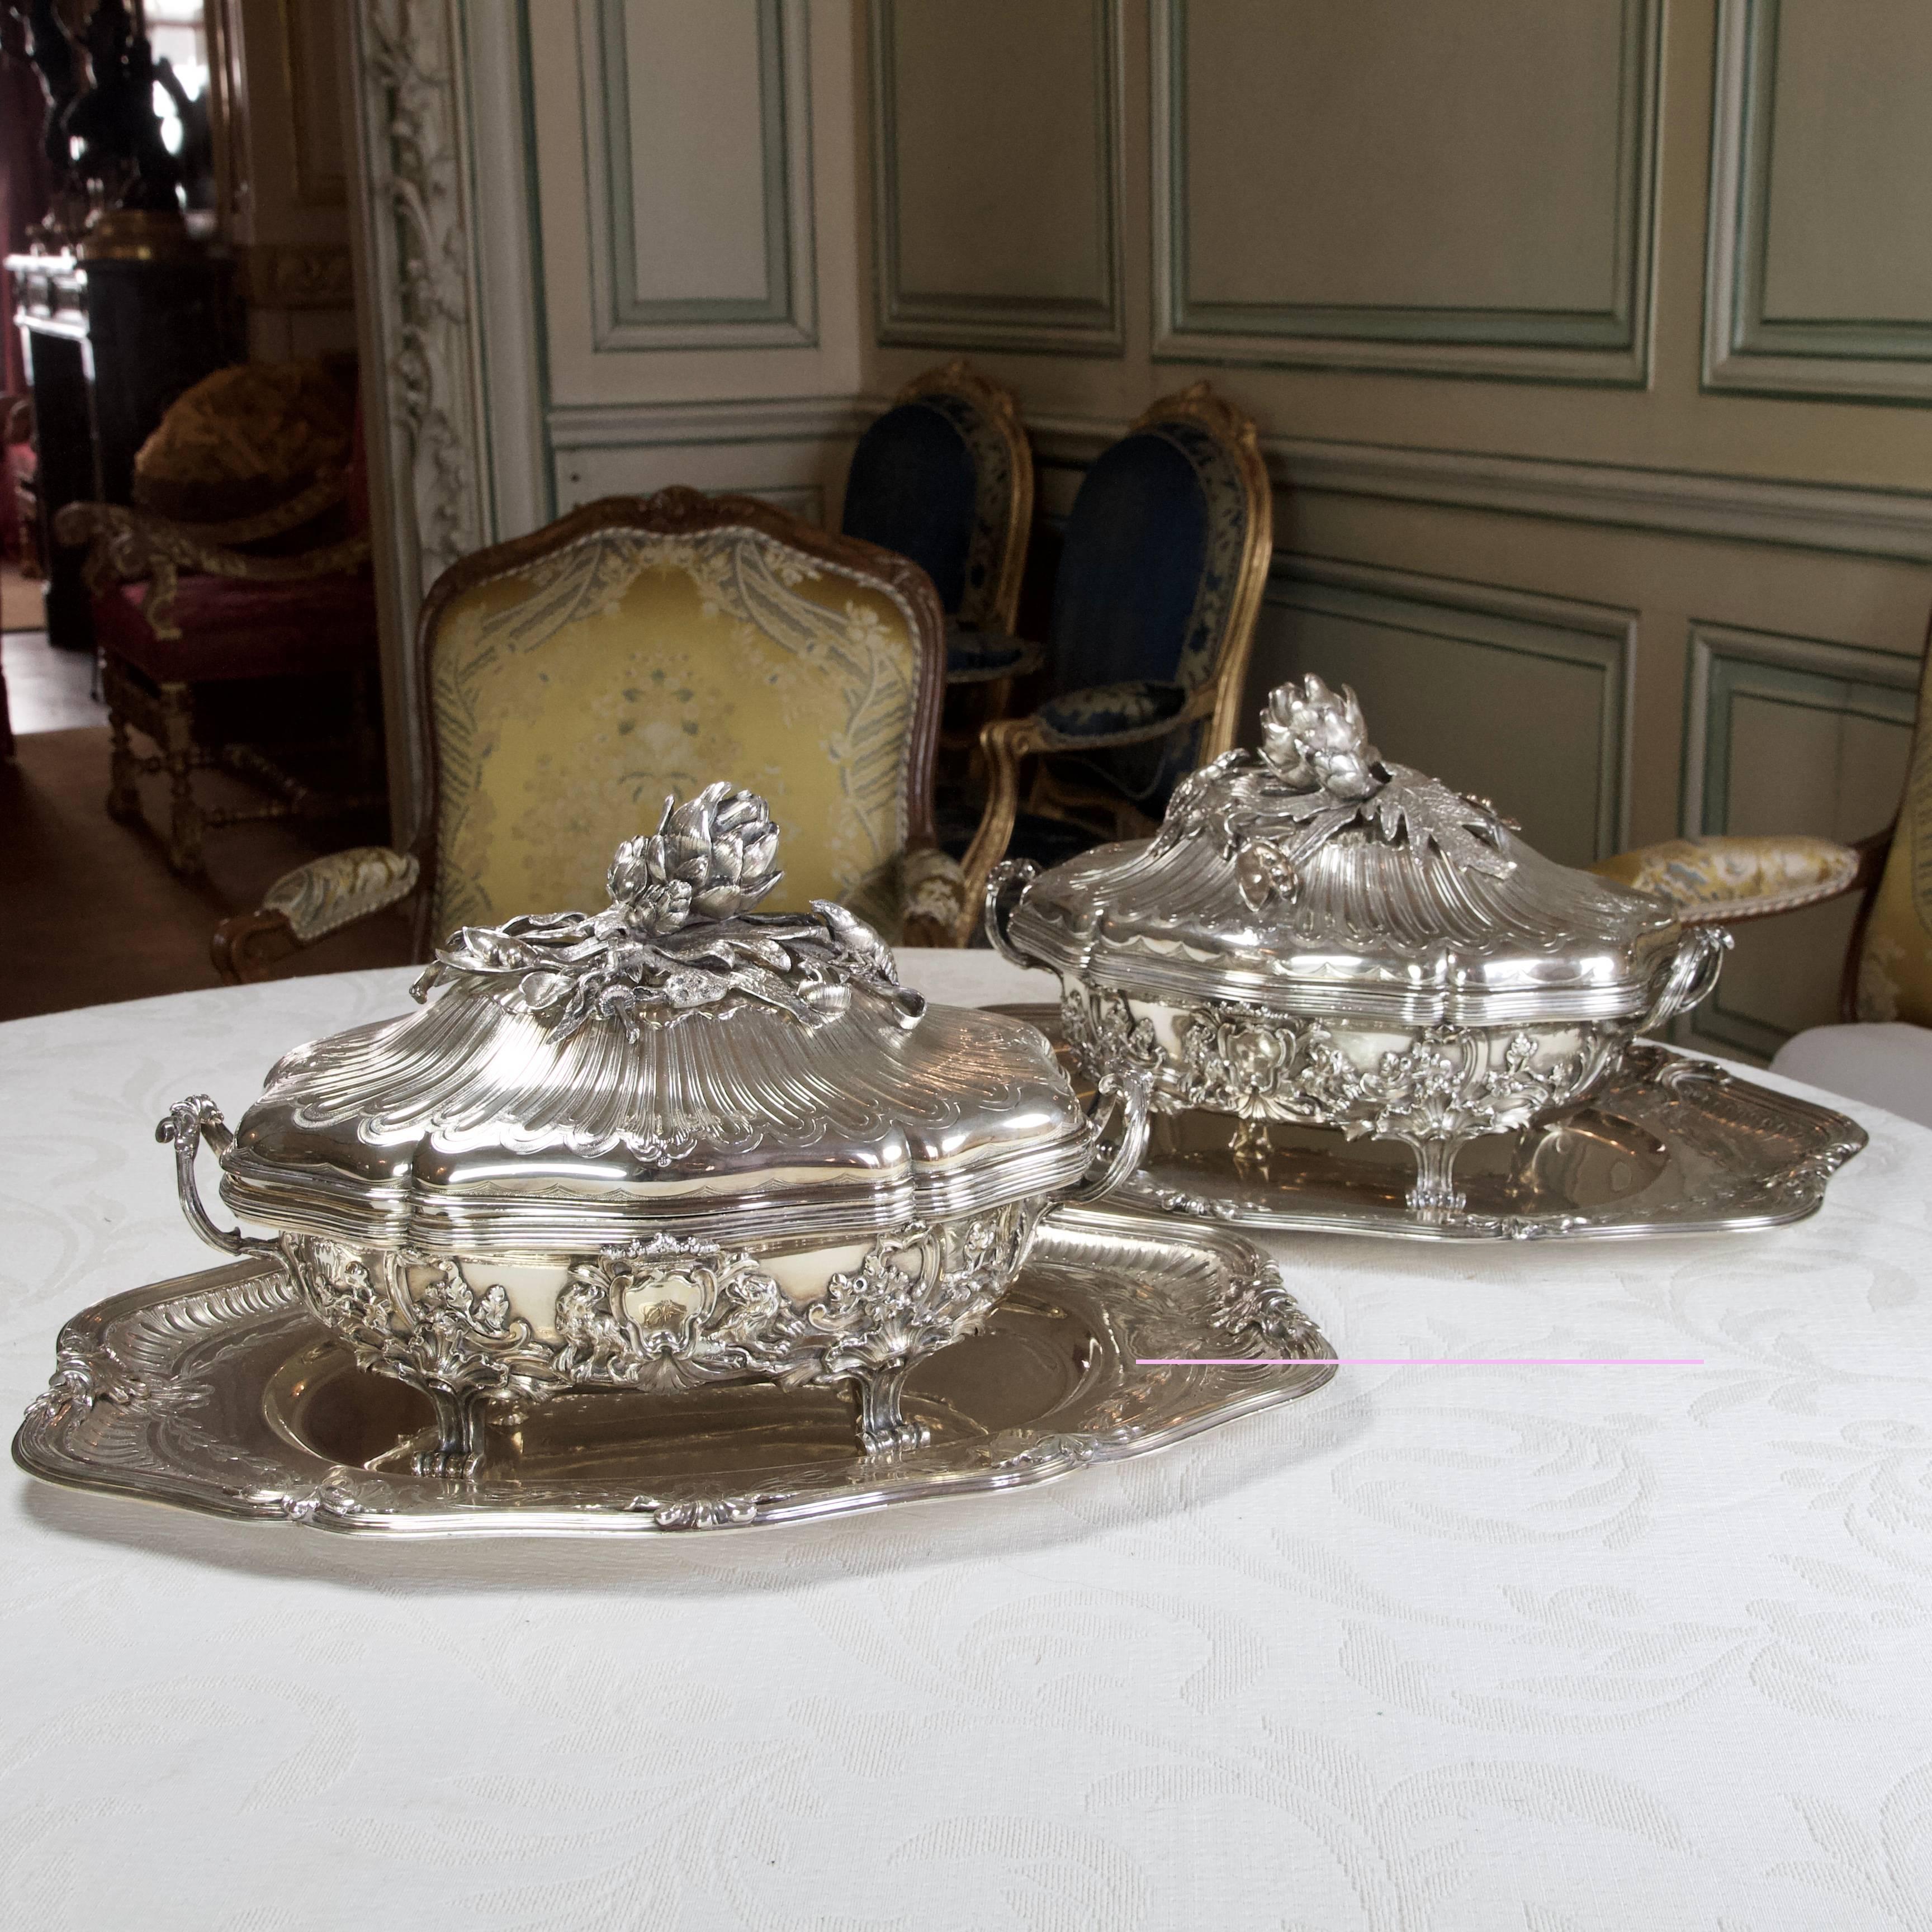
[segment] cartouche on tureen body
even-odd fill
[[[715,784],[616,853],[604,912],[526,917],[456,933],[412,988],[426,1010],[302,1046],[281,1060],[232,1136],[206,1097],[182,1102],[157,1131],[175,1144],[183,1208],[200,1234],[226,1252],[271,1255],[287,1268],[310,1308],[350,1345],[363,1366],[417,1386],[435,1400],[440,1438],[424,1469],[460,1472],[481,1455],[485,1406],[605,1387],[675,1391],[718,1379],[854,1384],[862,1446],[880,1452],[922,1440],[899,1403],[910,1366],[979,1324],[1011,1282],[1046,1207],[1087,1173],[1095,1140],[1070,1084],[1033,1028],[992,1013],[934,1006],[898,983],[892,955],[864,922],[826,901],[794,916],[750,910],[777,881],[776,836],[761,799]],[[202,1139],[218,1154],[228,1205],[278,1232],[266,1242],[215,1227],[196,1196],[194,1162]]]
[[[1089,1075],[1149,1081],[1156,1113],[1198,1109],[1237,1117],[1236,1151],[1264,1143],[1268,1121],[1286,1121],[1406,1142],[1418,1162],[1411,1210],[1436,1219],[1461,1208],[1452,1168],[1462,1144],[1576,1102],[1616,1066],[1630,1040],[1708,994],[1729,940],[1720,930],[1683,928],[1662,901],[1544,858],[1487,804],[1378,756],[1352,691],[1336,696],[1314,676],[1274,690],[1262,720],[1263,750],[1231,752],[1181,784],[1154,839],[1102,847],[1039,875],[1024,861],[998,868],[988,884],[987,926],[995,946],[1017,964],[1054,969],[1061,980],[1066,1038]],[[1023,886],[1003,929],[1005,900]]]

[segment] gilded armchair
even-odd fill
[[[380,807],[383,796],[376,707],[376,622],[352,370],[332,359],[284,364],[247,364],[218,370],[178,397],[135,460],[134,506],[70,503],[56,519],[61,541],[89,546],[86,566],[111,731],[108,813],[122,824],[140,821],[137,776],[165,772],[170,790],[166,855],[178,873],[200,872],[206,829],[270,817],[324,818]],[[260,806],[207,807],[196,795],[194,773],[218,765],[268,795]],[[156,748],[136,754],[129,734],[138,730]]]
[[[256,979],[273,961],[352,921],[412,899],[418,957],[453,928],[491,926],[518,913],[601,904],[604,866],[620,840],[655,828],[668,795],[689,798],[721,778],[764,794],[784,836],[785,877],[766,908],[794,910],[819,898],[851,906],[893,942],[950,944],[962,908],[958,868],[934,843],[931,776],[943,688],[943,620],[930,580],[907,559],[818,530],[762,502],[673,488],[648,499],[609,498],[454,565],[434,586],[419,616],[416,646],[423,708],[414,723],[429,795],[422,829],[409,852],[363,848],[301,866],[272,887],[260,909],[224,921],[213,943],[216,966],[230,980]]]
[[[1039,650],[1013,637],[1034,506],[1032,458],[1013,395],[958,359],[916,377],[859,440],[848,473],[842,520],[843,533],[910,556],[932,577],[948,623],[947,682],[950,687],[1000,686],[992,698],[995,716],[1003,707],[1004,686],[1039,667]]]
[[[1252,422],[1203,382],[1155,403],[1092,466],[1082,482],[1066,526],[1046,647],[1052,695],[1032,716],[989,722],[980,740],[989,774],[988,801],[962,866],[968,904],[962,944],[976,923],[986,880],[1010,848],[1040,858],[1060,854],[1027,846],[1053,837],[1052,821],[1118,838],[1150,832],[1180,778],[1233,746],[1272,542],[1272,495]],[[1022,818],[1022,778],[1030,760],[1034,772]]]
[[[1932,1124],[1932,638],[1929,638],[1908,776],[1899,814],[1892,828],[1854,847],[1816,837],[1709,837],[1675,839],[1600,861],[1595,871],[1672,900],[1685,923],[1728,925],[1771,916],[1858,892],[1862,896],[1840,982],[1840,1024],[1811,1028],[1789,1040],[1772,1060],[1774,1070]]]

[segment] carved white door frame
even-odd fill
[[[351,196],[364,399],[381,622],[393,836],[412,838],[426,794],[412,721],[422,704],[413,644],[417,615],[428,589],[449,565],[482,546],[536,526],[544,517],[539,347],[528,223],[520,11],[508,0],[355,0],[346,12],[345,58],[356,189]],[[478,124],[490,130],[480,150],[471,134]]]

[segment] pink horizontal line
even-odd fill
[[[1138,1366],[1704,1366],[1704,1358],[1266,1358],[1245,1356],[1238,1358],[1135,1358]]]

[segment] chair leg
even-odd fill
[[[170,818],[166,842],[169,864],[179,876],[195,877],[203,871],[204,818],[193,790],[192,773],[195,766],[192,692],[186,684],[170,682],[160,687],[164,737],[161,752],[170,788]]]
[[[985,892],[988,876],[1007,851],[1018,818],[1021,761],[1030,747],[1031,718],[998,720],[986,726],[980,740],[988,767],[987,800],[980,825],[962,864],[964,897],[957,944],[968,946],[982,918]]]
[[[106,807],[110,819],[123,825],[139,823],[142,811],[136,779],[138,766],[130,744],[128,721],[116,701],[116,695],[110,682],[109,691],[108,724],[110,736],[110,781]]]

